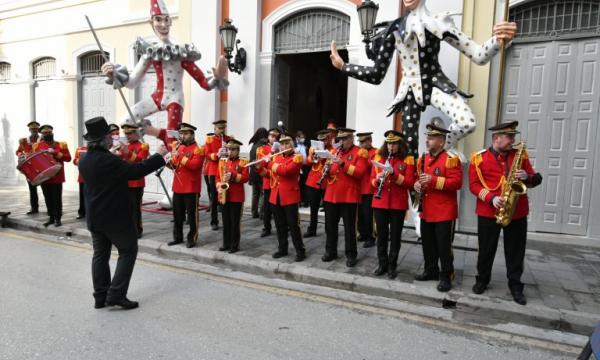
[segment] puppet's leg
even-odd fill
[[[474,132],[476,127],[475,117],[470,107],[466,102],[463,97],[456,93],[452,94],[447,94],[436,88],[434,88],[432,92],[432,99],[431,104],[452,119],[452,121],[448,129],[451,132],[448,135],[445,147],[448,150],[458,153],[456,150],[456,146],[461,139]]]
[[[136,124],[141,121],[144,128],[143,131],[144,134],[151,135],[156,137],[159,133],[159,129],[155,128],[151,126],[149,121],[145,121],[147,116],[149,116],[159,111],[160,111],[153,99],[144,99],[134,104],[131,108],[131,110],[135,118],[133,121],[128,115],[123,122],[129,124]]]
[[[411,91],[409,92],[406,99],[404,107],[402,109],[401,107],[402,115],[403,133],[408,146],[408,154],[413,155],[416,160],[419,155],[419,125],[422,111],[420,106],[415,102]]]
[[[160,129],[157,135],[157,138],[161,139],[167,146],[177,139],[175,138],[168,137],[167,130],[178,130],[180,125],[182,122],[183,110],[182,106],[177,103],[170,103],[166,109],[168,113],[168,123],[166,129]]]

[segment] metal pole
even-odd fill
[[[167,189],[161,176],[161,174],[165,168],[164,166],[155,172],[155,176],[157,176],[162,187],[172,208],[173,208],[173,205],[172,200]]]
[[[105,62],[109,62],[109,59],[104,51],[95,31],[87,15],[85,15],[86,20],[92,33],[100,51],[103,58]],[[121,88],[117,89],[124,104],[129,114],[131,121],[131,123],[135,124],[135,119],[126,99],[123,93]]]
[[[502,102],[504,87],[505,72],[506,58],[506,45],[504,40],[501,45],[500,60],[499,79],[497,99],[496,100],[496,117],[495,122],[497,126],[500,122],[502,107]],[[508,22],[509,8],[509,0],[504,0],[504,9],[503,20]]]

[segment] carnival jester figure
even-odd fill
[[[227,64],[225,58],[221,56],[216,67],[212,69],[213,76],[207,78],[194,62],[200,59],[201,55],[193,45],[189,44],[180,45],[173,43],[170,39],[171,18],[163,0],[151,0],[151,25],[159,41],[151,44],[138,37],[134,47],[139,60],[130,74],[124,66],[108,62],[102,65],[102,72],[109,77],[107,82],[117,88],[125,86],[130,89],[136,88],[141,82],[148,69],[152,66],[156,73],[157,81],[156,88],[150,98],[143,99],[132,106],[133,119],[128,116],[124,122],[131,124],[137,122],[158,111],[168,111],[167,129],[159,129],[154,127],[146,120],[142,123],[144,133],[155,136],[170,145],[175,138],[178,128],[182,121],[184,102],[184,96],[182,86],[183,71],[187,71],[202,88],[208,91],[215,89],[223,90],[228,87],[228,82],[225,78],[227,71]],[[172,135],[166,130],[174,130]]]
[[[463,93],[444,73],[438,59],[441,40],[446,42],[461,52],[478,65],[485,65],[499,51],[503,42],[507,43],[514,38],[517,28],[515,23],[500,22],[493,27],[494,36],[482,45],[476,43],[456,27],[449,13],[434,15],[426,8],[426,0],[403,0],[406,12],[403,16],[387,24],[387,28],[377,35],[378,39],[374,43],[375,60],[373,66],[363,66],[345,63],[338,53],[334,40],[331,45],[331,59],[333,66],[353,78],[373,84],[379,84],[383,80],[393,57],[394,47],[398,54],[403,69],[402,78],[397,94],[390,107],[390,115],[401,111],[403,119],[403,133],[408,144],[411,156],[418,157],[418,141],[419,121],[422,113],[428,105],[434,106],[452,119],[445,149],[455,153],[458,141],[474,131],[476,126],[475,116],[465,99],[473,96]]]

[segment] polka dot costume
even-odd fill
[[[458,141],[474,131],[476,126],[474,115],[465,99],[473,96],[464,93],[444,74],[439,63],[440,41],[445,41],[477,64],[486,64],[499,50],[499,44],[494,36],[482,45],[476,43],[456,27],[447,15],[432,16],[422,5],[419,9],[408,13],[391,23],[378,39],[374,40],[376,56],[373,66],[363,66],[352,64],[344,64],[342,71],[353,78],[373,84],[380,84],[387,72],[395,51],[398,55],[402,64],[402,79],[395,98],[390,107],[390,115],[401,111],[403,122],[403,132],[408,143],[411,154],[418,158],[418,132],[421,114],[427,106],[432,105],[448,116],[451,120],[446,148],[455,149]]]

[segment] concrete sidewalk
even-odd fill
[[[499,247],[494,265],[493,278],[488,290],[482,295],[471,294],[471,288],[475,281],[477,252],[454,249],[456,277],[453,290],[446,294],[436,292],[436,282],[413,282],[413,276],[422,271],[423,264],[421,246],[413,244],[402,244],[398,267],[399,275],[396,280],[373,277],[372,272],[377,267],[376,248],[363,249],[359,243],[359,263],[355,268],[347,269],[343,255],[336,261],[324,263],[320,258],[324,251],[324,227],[320,224],[317,237],[305,239],[308,259],[301,263],[293,263],[294,252],[290,245],[290,256],[276,261],[270,257],[278,245],[274,235],[260,239],[262,222],[249,216],[247,211],[242,219],[241,251],[235,254],[218,252],[222,237],[221,231],[211,231],[208,213],[201,211],[199,241],[196,248],[187,249],[183,246],[166,247],[171,238],[171,215],[154,212],[156,204],[149,204],[143,213],[144,235],[139,244],[141,251],[170,258],[191,260],[249,273],[341,289],[435,306],[443,306],[455,309],[455,318],[479,318],[496,323],[513,322],[586,335],[600,319],[600,250],[566,244],[560,245],[538,241],[529,241],[523,278],[528,305],[523,307],[514,303],[507,288],[503,250]],[[83,220],[75,220],[78,204],[78,193],[65,191],[63,198],[63,226],[45,228],[41,225],[47,218],[44,213],[43,198],[40,191],[41,213],[34,216],[25,215],[29,207],[28,190],[24,187],[3,187],[0,191],[0,211],[10,211],[9,226],[72,238],[78,241],[91,243],[91,239]],[[475,236],[458,234],[454,245],[477,248],[477,240]],[[403,240],[416,241],[414,230],[405,229]],[[341,240],[339,254],[343,254],[343,240]],[[304,231],[307,224],[303,222],[301,226]],[[340,240],[344,230],[340,227]]]

